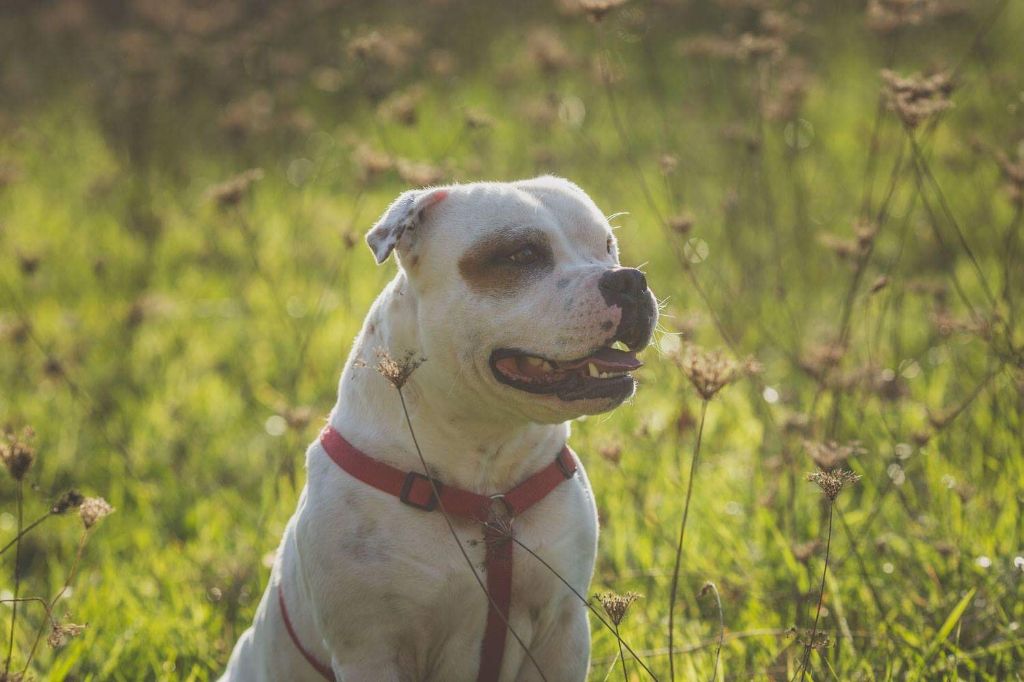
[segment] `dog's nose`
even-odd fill
[[[648,287],[645,276],[640,270],[633,268],[623,268],[619,267],[605,272],[598,281],[599,288],[606,298],[616,298],[622,296],[627,296],[631,298],[639,298],[647,291]]]

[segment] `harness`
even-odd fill
[[[329,425],[321,431],[320,442],[332,460],[353,478],[397,498],[401,503],[426,513],[441,509],[450,516],[484,524],[486,586],[490,596],[487,619],[481,646],[481,656],[477,682],[497,682],[500,673],[505,649],[511,600],[513,555],[512,520],[542,500],[564,481],[573,477],[578,467],[576,458],[568,446],[564,446],[551,463],[506,493],[488,496],[449,486],[415,471],[405,472],[373,458],[358,450]],[[282,585],[278,583],[278,600],[287,632],[300,653],[323,678],[332,682],[337,681],[330,667],[320,661],[303,646],[295,631],[287,610]]]

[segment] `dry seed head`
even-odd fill
[[[744,367],[728,357],[721,351],[707,351],[696,346],[690,346],[674,358],[677,364],[704,400],[709,400],[724,387],[740,378],[744,371]]]
[[[96,497],[90,497],[83,500],[79,508],[79,513],[85,528],[88,530],[101,520],[115,511],[113,507],[102,498]]]
[[[951,108],[953,104],[949,97],[955,87],[949,74],[941,72],[927,77],[915,75],[903,78],[891,70],[885,69],[880,72],[884,83],[883,91],[887,97],[889,109],[895,111],[907,127],[913,129],[932,116]]]
[[[391,157],[385,153],[376,150],[362,143],[355,151],[353,155],[356,163],[359,168],[364,179],[370,179],[393,169],[395,164]]]
[[[830,501],[833,502],[847,485],[851,485],[860,480],[861,476],[848,470],[839,469],[831,471],[817,471],[807,474],[807,480],[816,484]]]
[[[17,481],[21,481],[30,469],[35,457],[35,450],[29,442],[34,438],[34,431],[29,427],[25,427],[20,435],[15,434],[14,430],[6,429],[0,437],[0,460],[7,469],[10,475]]]
[[[47,639],[48,645],[53,648],[58,648],[64,645],[71,639],[81,634],[87,626],[72,623],[66,621],[62,622],[52,622],[51,631]]]
[[[606,15],[613,10],[626,4],[627,0],[579,0],[579,5],[590,20],[596,23],[604,19]]]
[[[378,359],[376,367],[377,371],[390,383],[397,389],[401,390],[413,372],[424,362],[425,358],[415,358],[415,351],[410,351],[400,360],[396,360],[385,348],[377,348],[375,352]]]
[[[441,184],[448,176],[447,172],[442,168],[425,163],[415,162],[407,159],[399,158],[395,160],[395,168],[399,176],[406,184],[421,187]]]
[[[668,224],[670,229],[677,234],[682,235],[686,235],[691,232],[695,221],[693,215],[687,212],[668,218]]]
[[[248,194],[255,183],[264,177],[264,171],[260,168],[252,168],[208,189],[205,194],[207,199],[215,202],[219,207],[224,208],[235,206]]]
[[[77,490],[72,489],[67,491],[60,496],[56,502],[52,505],[50,510],[52,514],[62,514],[72,509],[79,508],[85,499]]]
[[[830,643],[829,637],[826,633],[818,631],[814,632],[807,630],[802,631],[798,630],[793,626],[787,631],[787,635],[795,637],[798,642],[809,649],[823,649],[828,647]]]
[[[625,617],[630,607],[634,602],[643,597],[638,593],[630,591],[624,594],[619,594],[612,592],[608,592],[594,595],[615,626],[619,625]]]

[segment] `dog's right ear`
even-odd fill
[[[398,244],[403,235],[416,229],[421,221],[425,210],[445,199],[448,195],[448,189],[424,189],[404,191],[391,205],[366,236],[366,240],[374,254],[378,264],[383,263]]]

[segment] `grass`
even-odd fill
[[[18,602],[11,671],[21,671],[54,594],[54,616],[89,626],[59,649],[40,646],[29,671],[43,679],[215,679],[261,596],[274,549],[304,482],[302,455],[334,401],[338,373],[367,308],[395,266],[375,266],[361,236],[396,194],[432,174],[444,181],[559,173],[579,182],[615,220],[626,264],[642,265],[667,310],[635,399],[612,414],[576,422],[572,439],[595,488],[603,528],[592,592],[642,593],[615,629],[660,679],[669,679],[668,623],[674,619],[675,679],[1019,679],[1024,662],[1024,497],[1020,215],[996,151],[1019,164],[1023,110],[1019,3],[977,2],[966,13],[885,34],[866,28],[863,6],[783,7],[804,30],[783,39],[787,55],[779,60],[739,34],[767,35],[772,19],[754,10],[634,2],[595,24],[534,2],[512,10],[464,5],[444,23],[427,9],[331,9],[313,22],[263,16],[271,37],[255,51],[241,38],[198,34],[179,52],[155,19],[66,16],[27,8],[0,13],[0,43],[12,46],[1,66],[0,165],[0,425],[34,427],[36,458],[22,485],[0,482],[0,544],[5,545],[71,486],[118,509],[91,533],[76,564],[83,526],[69,515],[50,517],[4,554],[0,593],[41,600]],[[879,99],[883,66],[905,75],[933,67],[956,70],[955,106],[910,130]],[[707,405],[673,358],[693,343],[739,361],[754,357],[763,369],[725,388]],[[844,464],[864,478],[831,503],[804,476],[817,468],[809,452],[831,440],[857,444]],[[648,677],[595,615],[592,679]],[[210,189],[254,166],[264,175],[231,198]],[[379,99],[419,86],[413,124],[393,98],[378,112]],[[689,503],[673,617],[669,605],[680,524]],[[695,36],[725,35],[716,48],[740,57],[715,60]],[[396,33],[395,25],[416,26],[419,46]],[[700,470],[689,470],[700,422]],[[0,611],[6,635],[14,612],[6,601]]]

